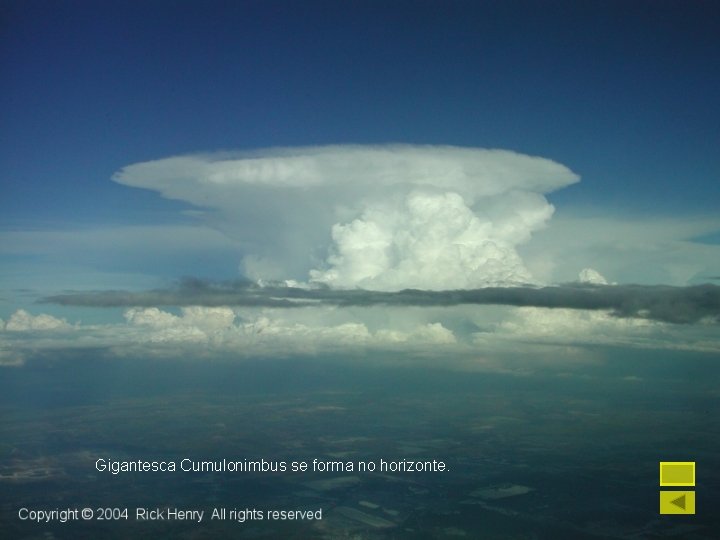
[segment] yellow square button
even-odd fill
[[[695,514],[695,491],[660,491],[660,505],[659,514]]]
[[[660,486],[695,486],[695,462],[660,462]]]

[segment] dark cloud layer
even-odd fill
[[[494,305],[595,310],[610,310],[616,317],[637,317],[677,324],[695,323],[705,318],[720,323],[720,286],[709,284],[685,287],[630,285],[603,286],[582,284],[571,284],[538,288],[526,287],[495,287],[467,290],[432,291],[409,289],[397,292],[319,288],[306,289],[276,285],[261,286],[245,281],[221,283],[208,282],[196,279],[186,279],[173,288],[138,292],[116,291],[101,291],[70,293],[46,297],[41,302],[65,305],[97,307],[141,307],[164,306],[219,306],[297,308],[319,305],[350,306],[419,306]]]

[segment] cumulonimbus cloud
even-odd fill
[[[153,190],[168,198],[184,201],[206,210],[203,215],[212,225],[242,243],[244,254],[244,273],[252,279],[304,279],[336,288],[356,287],[388,291],[411,287],[433,290],[528,284],[535,282],[515,249],[548,222],[554,210],[543,195],[578,181],[578,177],[566,167],[551,160],[508,151],[442,146],[414,146],[404,145],[360,146],[348,145],[266,150],[239,154],[205,154],[175,157],[126,166],[114,175],[114,180],[124,185]]]

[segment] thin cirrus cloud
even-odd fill
[[[578,176],[564,166],[551,160],[508,151],[442,146],[385,145],[381,146],[346,145],[267,150],[240,154],[221,153],[174,157],[130,165],[117,172],[112,179],[124,185],[157,191],[166,198],[184,201],[205,209],[201,217],[239,243],[244,253],[243,272],[252,279],[299,279],[336,288],[359,287],[390,292],[409,287],[434,290],[537,283],[516,250],[547,224],[554,210],[544,195],[578,181]]]

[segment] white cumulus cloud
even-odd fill
[[[597,271],[591,268],[585,268],[580,271],[578,278],[580,283],[584,283],[598,285],[607,285],[608,282],[604,276]]]
[[[21,309],[13,313],[10,318],[4,326],[5,330],[14,332],[31,331],[36,331],[65,329],[70,328],[70,324],[66,321],[47,314],[41,314],[34,316],[26,311]]]
[[[377,290],[396,290],[408,287],[437,290],[528,283],[534,280],[515,250],[516,244],[529,238],[531,231],[543,225],[552,213],[552,207],[541,197],[526,197],[512,208],[512,218],[509,213],[494,218],[487,212],[472,210],[457,192],[440,193],[412,192],[399,204],[380,203],[365,210],[360,217],[347,224],[337,224],[331,229],[334,245],[326,269],[310,271],[311,280],[338,287],[358,287]]]

